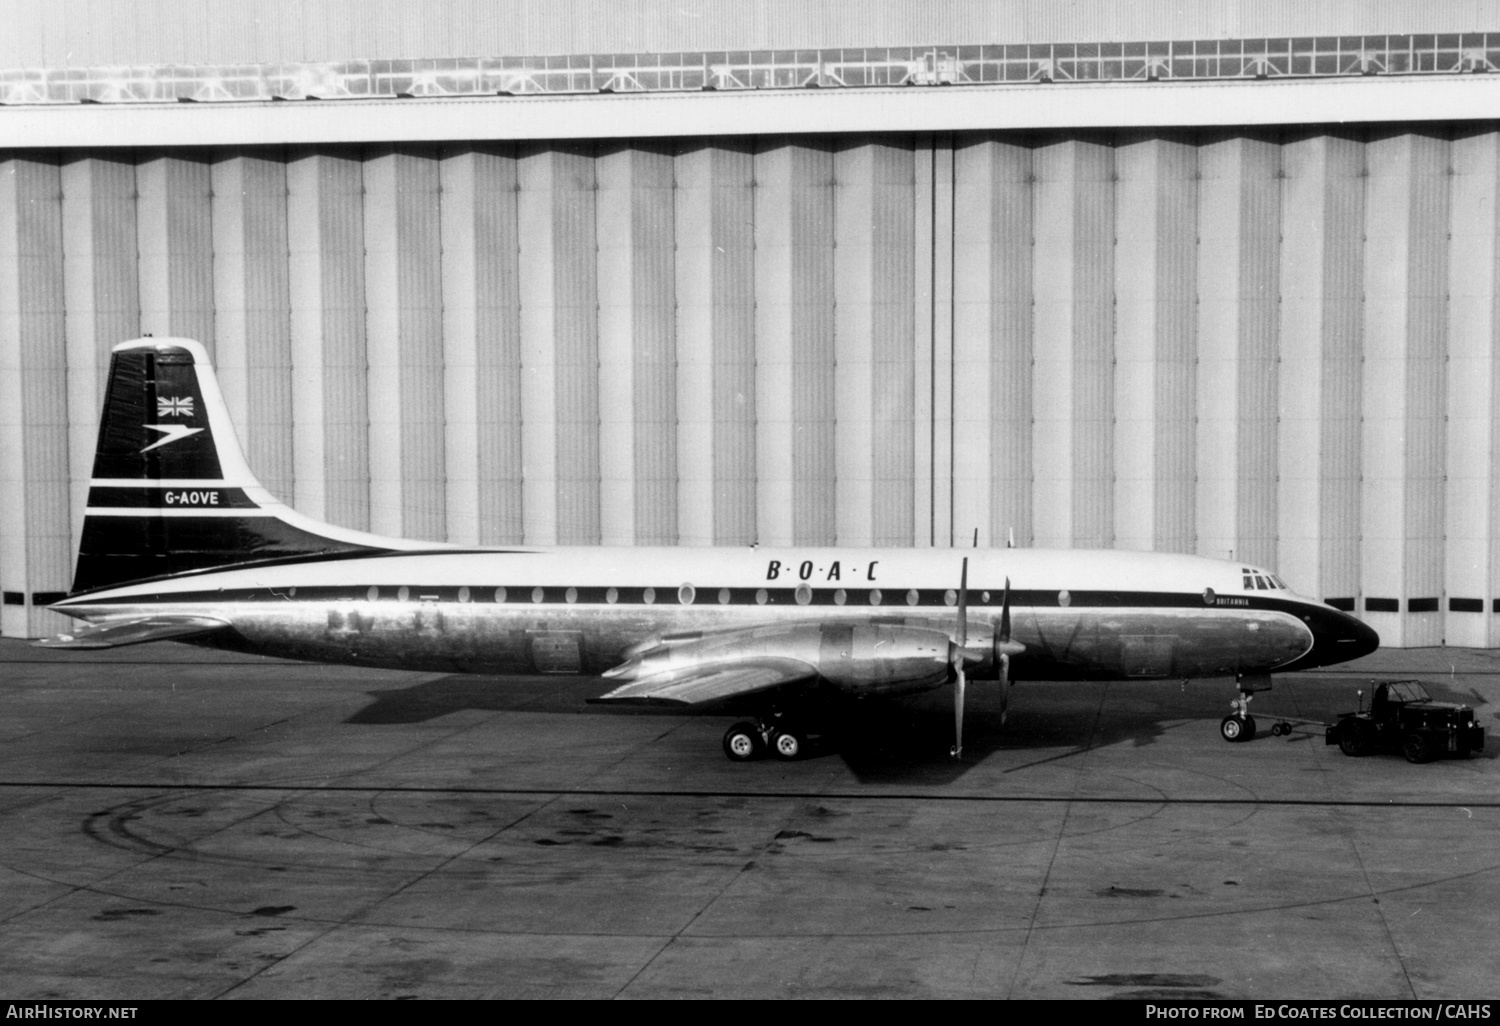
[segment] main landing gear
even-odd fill
[[[753,722],[744,721],[736,723],[727,730],[723,739],[724,752],[730,760],[738,762],[748,761],[769,753],[784,761],[791,761],[800,758],[807,748],[808,736],[807,730],[773,715]]]

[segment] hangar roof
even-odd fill
[[[0,68],[65,68],[131,65],[320,62],[353,60],[807,48],[1049,43],[1471,32],[1500,27],[1500,0],[1325,0],[1131,0],[922,0],[617,0],[318,0],[140,0],[126,4],[93,0],[5,0],[7,30],[0,34]]]

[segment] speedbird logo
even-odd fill
[[[144,427],[161,433],[164,437],[139,451],[143,453],[185,438],[205,430],[201,428],[196,428],[178,424],[156,425],[148,424]]]

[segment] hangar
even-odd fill
[[[1192,552],[1273,566],[1297,590],[1359,613],[1393,646],[1500,644],[1497,394],[1500,2],[1161,4],[1005,2],[559,2],[305,3],[163,0],[136,6],[18,0],[0,58],[0,620],[5,636],[41,636],[63,623],[43,608],[69,589],[109,347],[141,334],[192,336],[210,348],[253,467],[298,510],[345,526],[438,541],[492,544],[864,545],[1110,547]]]

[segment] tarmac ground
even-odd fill
[[[732,717],[586,705],[609,686],[598,679],[465,677],[274,662],[168,643],[92,653],[49,652],[9,640],[0,643],[0,998],[37,1000],[244,997],[862,997],[1479,999],[1500,997],[1495,926],[1500,897],[1500,651],[1386,650],[1347,666],[1281,677],[1251,705],[1261,728],[1251,743],[1226,745],[1217,726],[1236,694],[1230,681],[1017,684],[1003,728],[993,687],[971,684],[964,759],[951,760],[951,692],[869,706],[799,762],[729,763],[719,745]],[[1470,703],[1489,734],[1484,752],[1413,766],[1396,753],[1346,758],[1321,730],[1371,679],[1422,678],[1436,698]],[[1268,734],[1277,717],[1307,721],[1286,738]]]

